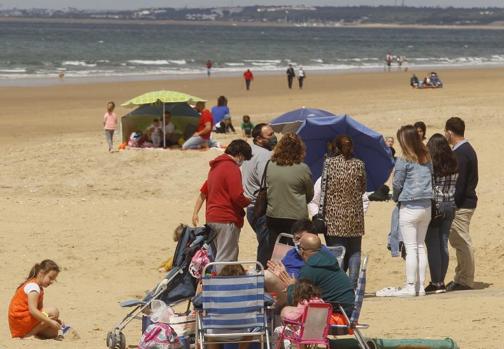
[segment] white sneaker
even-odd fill
[[[414,297],[417,295],[414,284],[407,284],[402,288],[398,289],[392,296],[397,297]]]

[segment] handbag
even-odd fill
[[[319,209],[317,214],[312,217],[312,222],[314,227],[317,232],[325,235],[327,231],[327,224],[325,220],[325,201],[327,186],[327,167],[325,159],[324,161],[321,179],[321,190],[319,204]]]
[[[254,207],[253,212],[253,225],[261,217],[265,215],[267,210],[267,189],[266,180],[267,170],[270,160],[268,160],[265,167],[261,180],[259,189],[253,194],[257,193]]]

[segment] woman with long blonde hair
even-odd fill
[[[433,197],[432,182],[432,165],[430,156],[426,147],[418,136],[416,128],[412,125],[407,125],[400,128],[396,134],[403,154],[396,160],[393,184],[393,200],[399,203],[399,225],[406,251],[406,282],[404,287],[397,290],[393,295],[401,297],[421,296],[425,295],[424,283],[427,264],[427,257],[425,245],[425,239],[431,216],[431,201]]]

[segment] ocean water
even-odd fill
[[[166,75],[189,75],[205,74],[207,59],[214,61],[214,73],[234,74],[249,68],[256,72],[281,72],[290,63],[296,66],[302,65],[307,72],[318,70],[342,71],[350,69],[365,70],[384,69],[384,55],[389,51],[394,55],[406,56],[408,67],[452,67],[486,65],[504,65],[504,30],[448,29],[392,29],[325,27],[252,27],[230,26],[111,24],[15,23],[0,22],[0,80],[31,79],[56,77],[59,71],[64,71],[66,77],[156,77]]]

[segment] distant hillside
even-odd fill
[[[427,25],[487,25],[504,23],[504,8],[442,8],[424,7],[426,8],[385,6],[373,7],[369,6],[347,7],[274,6],[250,6],[246,7],[192,8],[177,9],[173,8],[151,8],[132,11],[86,11],[70,8],[63,10],[31,9],[27,10],[14,9],[6,10],[0,10],[0,17],[74,18],[83,19],[152,20],[194,21],[201,22],[260,23],[266,24],[317,25],[370,24]]]

